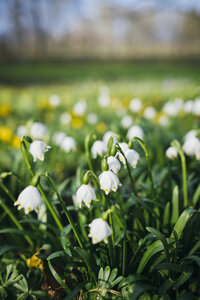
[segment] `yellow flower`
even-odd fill
[[[2,127],[4,126],[0,127],[0,140],[4,142],[8,142],[9,143],[12,139],[12,131],[7,127]]]
[[[105,123],[103,122],[102,122],[98,124],[97,127],[97,131],[102,134],[107,130],[107,127]]]
[[[21,141],[20,137],[16,136],[15,136],[12,141],[12,145],[16,148],[20,148],[20,139]]]
[[[43,263],[41,259],[36,256],[37,254],[38,256],[39,252],[38,250],[32,257],[26,260],[26,263],[29,269],[38,268],[42,269],[41,270],[42,272],[43,268]]]
[[[72,123],[71,124],[74,129],[80,129],[83,125],[83,120],[81,118],[77,117],[73,117],[72,119]]]
[[[11,112],[11,106],[7,104],[4,104],[0,105],[0,117],[3,117],[8,116]]]

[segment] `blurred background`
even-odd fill
[[[74,0],[0,0],[0,61],[45,61],[94,60],[114,60],[161,59],[184,59],[195,60],[199,58],[200,50],[200,0],[194,0]]]

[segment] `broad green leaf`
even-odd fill
[[[183,231],[187,223],[190,218],[190,217],[197,211],[191,208],[189,208],[183,211],[183,212],[177,221],[174,227],[171,235],[170,238],[173,238],[174,234],[173,233],[174,230],[177,234],[178,239],[180,238]]]
[[[64,251],[58,251],[53,253],[47,257],[47,260],[50,260],[55,258],[62,257],[66,255]]]
[[[184,260],[191,260],[197,263],[200,268],[200,257],[193,255],[191,255],[186,257],[185,256]]]
[[[24,249],[21,247],[11,246],[7,245],[9,246],[4,246],[0,247],[0,255],[1,255],[8,251],[13,250],[20,250]]]
[[[137,270],[137,273],[141,273],[145,267],[146,265],[153,256],[158,253],[164,250],[163,244],[162,244],[160,240],[159,240],[155,242],[149,246],[147,248],[142,258]]]
[[[107,282],[110,274],[110,267],[108,266],[107,265],[104,271],[104,281]]]
[[[177,289],[189,279],[193,273],[194,269],[191,267],[189,267],[187,271],[185,271],[179,276],[177,280],[175,280],[175,282],[173,286],[173,287]]]
[[[58,283],[63,287],[67,294],[71,293],[71,291],[67,285],[68,284],[65,284],[61,278],[55,270],[52,265],[50,261],[50,259],[48,262],[49,268],[52,274]]]

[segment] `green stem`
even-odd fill
[[[37,186],[45,202],[53,217],[60,231],[61,230],[63,229],[63,227],[53,207],[49,201],[43,190],[43,189],[39,183]],[[33,178],[35,176],[35,172],[33,170],[28,157],[28,151],[25,143],[22,139],[21,144],[21,150],[24,158],[26,162],[28,168]]]
[[[154,185],[153,178],[151,170],[150,159],[149,161],[149,156],[145,143],[140,138],[136,137],[135,136],[132,140],[132,141],[135,140],[139,143],[145,154],[145,157],[147,162],[148,174],[150,181],[151,189],[152,199],[155,200],[156,200],[155,191]]]
[[[115,246],[115,235],[113,223],[113,219],[111,213],[109,213],[109,220],[110,226],[112,230],[111,240],[112,244],[113,245],[109,245],[112,247],[112,251],[111,251],[113,254],[112,260],[113,262],[113,266],[115,266],[116,255]]]
[[[117,146],[117,148],[119,151],[123,156],[125,160],[128,174],[130,182],[134,195],[137,196],[137,193],[135,187],[135,183],[133,179],[129,165],[129,163],[124,153],[119,145],[120,144],[115,145]]]
[[[50,173],[46,172],[46,177],[50,185],[53,189],[55,192],[61,205],[68,220],[73,230],[80,247],[83,248],[83,243],[82,245],[81,239],[71,216],[62,198],[59,193],[55,184],[53,180],[49,174]]]
[[[11,211],[7,205],[1,200],[0,199],[0,204],[4,210],[8,215],[13,222],[19,230],[24,230],[22,226]],[[31,247],[35,246],[34,245],[33,241],[31,240],[29,236],[25,235],[25,238]]]
[[[10,199],[14,202],[16,201],[14,197],[3,183],[0,179],[0,186],[5,193],[7,194]]]

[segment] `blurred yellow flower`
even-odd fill
[[[41,252],[37,251],[32,257],[26,260],[26,263],[29,269],[38,268],[42,269],[41,270],[42,272],[43,268],[43,263],[41,259],[36,256],[37,255]]]
[[[49,100],[45,98],[40,98],[42,99],[38,99],[37,107],[41,110],[50,109],[48,110],[54,109],[54,107],[50,105]]]
[[[103,122],[102,122],[98,124],[97,127],[97,131],[102,134],[107,130],[107,127],[105,123]]]
[[[1,105],[0,106],[0,117],[4,117],[9,115],[10,114],[12,110],[10,105],[8,104],[3,104]]]
[[[7,127],[2,127],[4,126],[0,127],[0,140],[4,142],[8,142],[9,143],[12,139],[12,131]]]
[[[77,117],[73,117],[72,120],[71,124],[74,129],[80,129],[83,125],[83,120],[81,118]]]
[[[20,148],[20,141],[21,141],[20,137],[16,136],[15,136],[12,141],[12,145],[16,148]]]

